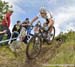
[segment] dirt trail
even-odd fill
[[[17,54],[17,56],[15,55],[15,57],[11,58],[11,56],[8,53],[9,50],[11,52],[9,49],[6,53],[5,51],[7,48],[6,49],[4,48],[4,51],[0,53],[0,59],[1,61],[0,61],[0,67],[45,67],[41,65],[45,63],[48,63],[49,60],[52,59],[53,57],[56,56],[57,51],[58,52],[58,49],[61,46],[61,43],[58,41],[54,40],[53,43],[49,45],[46,44],[42,45],[42,48],[41,51],[38,57],[35,58],[35,59],[32,60],[27,59],[26,54],[25,54],[26,46],[25,46],[25,49],[22,49],[22,52],[19,52],[19,54]],[[22,45],[22,48],[24,48],[24,46]],[[20,43],[19,43],[20,44]],[[22,43],[21,43],[22,44]],[[25,44],[24,45],[25,45]],[[23,52],[24,51],[24,52]]]
[[[26,59],[25,66],[28,67],[42,67],[42,64],[47,63],[51,58],[52,60],[52,57],[56,56],[57,51],[60,46],[61,46],[60,42],[56,41],[54,41],[54,43],[50,45],[44,45],[44,48],[43,46],[39,56],[36,58],[32,60],[30,60]]]

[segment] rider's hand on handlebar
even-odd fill
[[[48,31],[49,27],[47,26],[43,28],[45,29],[43,30]]]

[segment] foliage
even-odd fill
[[[13,8],[10,6],[9,6],[8,2],[2,1],[0,0],[0,22],[1,22],[5,14],[9,9],[9,8]]]
[[[74,64],[75,62],[75,32],[74,31],[70,31],[67,33],[65,33],[57,37],[60,37],[64,39],[65,41],[65,43],[64,41],[58,49],[57,48],[56,54],[53,58],[49,60],[49,63],[52,64]],[[54,67],[55,67],[55,66],[54,65]]]

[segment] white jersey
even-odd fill
[[[47,16],[44,18],[42,19],[50,19],[51,17],[51,13],[47,12]],[[39,19],[41,17],[42,18],[40,14],[40,12],[37,16]]]

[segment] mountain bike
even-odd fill
[[[49,31],[50,29],[47,31],[41,26],[41,22],[40,25],[34,26],[38,29],[34,32],[34,35],[29,42],[26,49],[26,54],[28,58],[29,59],[33,59],[37,57],[40,53],[41,52],[42,44],[44,44],[45,41],[47,44],[50,44],[53,40],[55,36],[55,27],[53,25],[52,30],[52,32]]]

